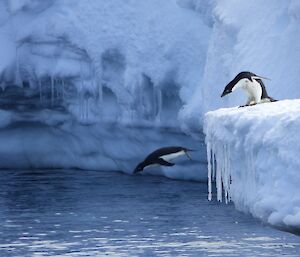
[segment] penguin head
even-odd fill
[[[222,97],[223,97],[231,93],[238,88],[247,88],[249,84],[253,82],[253,80],[255,80],[268,79],[263,77],[262,77],[255,74],[251,72],[243,71],[236,75],[236,77],[231,81],[227,84],[221,96]]]
[[[136,167],[133,172],[134,173],[142,172],[146,165],[145,166],[145,162],[140,162],[142,163],[139,163]]]

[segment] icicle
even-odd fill
[[[212,180],[215,181],[216,179],[216,165],[215,152],[213,144],[212,146],[212,150],[211,148],[212,154]]]
[[[62,96],[61,94],[63,103],[65,100],[65,82],[62,78],[61,85],[62,85],[61,90],[62,94],[61,92]]]
[[[52,75],[51,77],[51,106],[55,105],[54,104],[54,79]]]
[[[41,105],[43,101],[42,96],[42,84],[41,79],[38,79],[39,91],[39,96]]]
[[[230,202],[231,200],[231,167],[230,158],[231,154],[230,149],[230,145],[227,145],[226,148],[226,171],[225,176],[226,174],[226,179],[227,201]]]
[[[208,167],[208,200],[211,201],[212,199],[212,164],[211,166],[212,158],[212,153],[211,144],[208,140],[207,145],[207,151]]]
[[[16,67],[15,80],[15,84],[20,87],[22,87],[22,82],[20,70],[20,62],[19,53],[19,49],[17,46],[16,51]]]
[[[54,82],[56,87],[55,86],[56,90],[56,99],[59,99],[59,80],[55,80]]]
[[[156,91],[156,120],[159,124],[160,123],[160,119],[162,110],[162,92],[160,88],[156,88],[155,93]]]
[[[223,146],[224,156],[224,164],[222,180],[223,181],[224,195],[226,205],[228,203],[229,193],[228,175],[228,160],[227,145],[225,145]]]
[[[90,97],[86,98],[86,109],[85,112],[86,110],[85,117],[88,121],[89,117],[89,98]]]
[[[103,88],[102,83],[99,82],[98,84],[95,80],[95,84],[96,83],[98,90],[98,103],[101,108],[103,105]]]
[[[205,129],[206,131],[207,157],[208,161],[208,199],[211,200],[212,198],[212,182],[214,178],[216,183],[217,200],[221,202],[224,200],[226,204],[231,201],[232,197],[232,183],[231,179],[232,175],[231,166],[231,155],[233,154],[231,151],[231,145],[226,143],[222,141],[218,141],[215,136],[212,132],[213,131],[208,124]]]
[[[216,172],[216,177],[217,195],[217,200],[221,202],[222,202],[222,189],[223,191],[222,184],[222,177],[223,159],[222,152],[219,145],[218,147],[217,145],[217,152],[216,154],[217,158],[217,162],[218,166]]]
[[[99,81],[95,80],[94,82],[98,91],[97,106],[98,104],[99,110],[99,117],[101,121],[103,117],[103,86],[101,82],[102,81]]]

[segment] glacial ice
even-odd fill
[[[242,70],[247,70],[272,79],[266,83],[269,95],[277,99],[300,98],[300,91],[298,85],[300,50],[300,5],[298,0],[252,1],[153,0],[149,1],[131,0],[80,0],[1,0],[0,5],[0,162],[1,168],[68,168],[122,170],[129,173],[139,160],[156,148],[170,144],[179,144],[202,150],[204,146],[200,140],[204,114],[208,111],[243,103],[242,94],[234,93],[223,100],[220,95],[226,83]],[[220,138],[214,136],[208,142],[211,177],[218,183],[218,199],[233,200],[238,207],[247,206],[254,215],[268,219],[273,224],[284,222],[289,225],[298,224],[299,210],[295,207],[291,212],[280,210],[269,215],[268,211],[277,205],[276,198],[257,198],[253,195],[240,194],[240,198],[236,197],[238,190],[256,188],[255,194],[263,195],[259,190],[259,184],[269,185],[270,177],[257,173],[262,163],[268,163],[272,160],[259,160],[261,149],[247,148],[250,152],[235,152],[231,144],[219,143]],[[201,174],[199,164],[206,165],[204,158],[199,155],[191,165],[178,164],[170,172],[167,168],[157,171],[169,177],[202,180],[206,174]],[[296,154],[292,154],[286,146],[279,155],[292,160],[285,166],[275,164],[272,175],[281,177],[280,172],[288,167],[296,167]],[[250,172],[237,174],[231,160],[236,154],[245,161],[244,166]],[[294,190],[295,179],[289,183],[284,177],[276,182]],[[278,201],[291,210],[291,200],[285,195]],[[230,132],[212,123],[213,132],[226,133],[232,139]],[[270,150],[278,148],[268,148],[274,138],[265,136],[263,144]],[[184,137],[179,130],[191,134],[196,138]],[[246,142],[252,144],[257,141],[253,135]],[[245,117],[234,116],[239,125]],[[284,101],[271,106],[291,103]],[[245,126],[242,130],[246,133],[249,127]],[[230,176],[241,183],[231,181]],[[245,204],[256,201],[260,204]],[[266,127],[260,127],[263,133]],[[231,191],[234,182],[235,191]],[[224,193],[221,184],[225,187]]]
[[[76,119],[83,122],[95,122],[106,120],[122,123],[155,124],[167,126],[180,127],[185,131],[199,131],[199,116],[202,119],[207,111],[240,103],[241,99],[240,94],[233,94],[226,99],[220,99],[220,93],[227,82],[240,70],[248,70],[273,79],[266,84],[269,94],[278,99],[300,97],[297,85],[300,38],[299,27],[299,4],[297,0],[264,2],[256,1],[247,2],[230,0],[226,1],[174,0],[166,1],[156,0],[143,2],[136,0],[97,1],[87,0],[80,1],[60,0],[3,0],[0,4],[0,86],[4,89],[10,86],[24,87],[24,84],[35,90],[43,106],[49,108],[56,106],[62,107]],[[251,19],[244,19],[244,16],[251,13]]]
[[[209,200],[211,200],[214,193],[212,187],[212,180],[215,180],[217,200],[233,201],[238,210],[249,212],[255,216],[271,224],[296,229],[300,229],[300,192],[299,185],[300,177],[299,173],[300,165],[298,154],[300,150],[300,137],[298,132],[300,125],[300,100],[286,100],[273,103],[267,103],[245,108],[226,108],[206,113],[204,128],[206,138],[208,162],[208,176]]]
[[[200,17],[181,7],[174,1],[161,1],[157,0],[145,3],[138,1],[96,1],[87,0],[78,2],[51,0],[44,1],[28,0],[7,0],[1,3],[0,38],[0,53],[3,57],[0,66],[1,87],[5,88],[16,85],[23,88],[25,83],[38,94],[42,105],[48,108],[59,106],[64,108],[80,121],[86,122],[113,121],[126,124],[136,122],[140,124],[158,123],[167,126],[177,126],[176,121],[179,110],[192,94],[190,88],[195,88],[195,81],[200,80],[205,60],[205,51],[208,41],[209,28]]]

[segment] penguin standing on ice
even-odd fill
[[[258,104],[260,103],[273,102],[277,101],[268,95],[264,84],[262,80],[263,79],[268,79],[255,74],[251,72],[249,72],[243,71],[245,72],[240,72],[233,80],[228,83],[223,92],[221,96],[222,97],[226,96],[234,91],[238,88],[242,88],[246,92],[248,96],[248,100],[246,104],[247,105],[239,106],[242,107],[249,106]]]
[[[170,162],[170,161],[179,157],[185,155],[190,159],[191,159],[187,152],[192,151],[194,151],[183,147],[174,146],[170,146],[172,147],[166,147],[160,148],[156,150],[147,156],[144,161],[138,164],[133,172],[133,173],[137,173],[143,171],[144,169],[145,168],[158,165],[163,166],[174,166],[175,164]]]

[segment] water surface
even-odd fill
[[[300,237],[265,226],[250,216],[236,211],[233,206],[220,203],[207,201],[207,185],[201,183],[182,181],[177,181],[155,176],[130,176],[112,172],[68,170],[50,170],[46,171],[1,171],[0,198],[0,256],[151,256],[296,256],[300,256]]]

